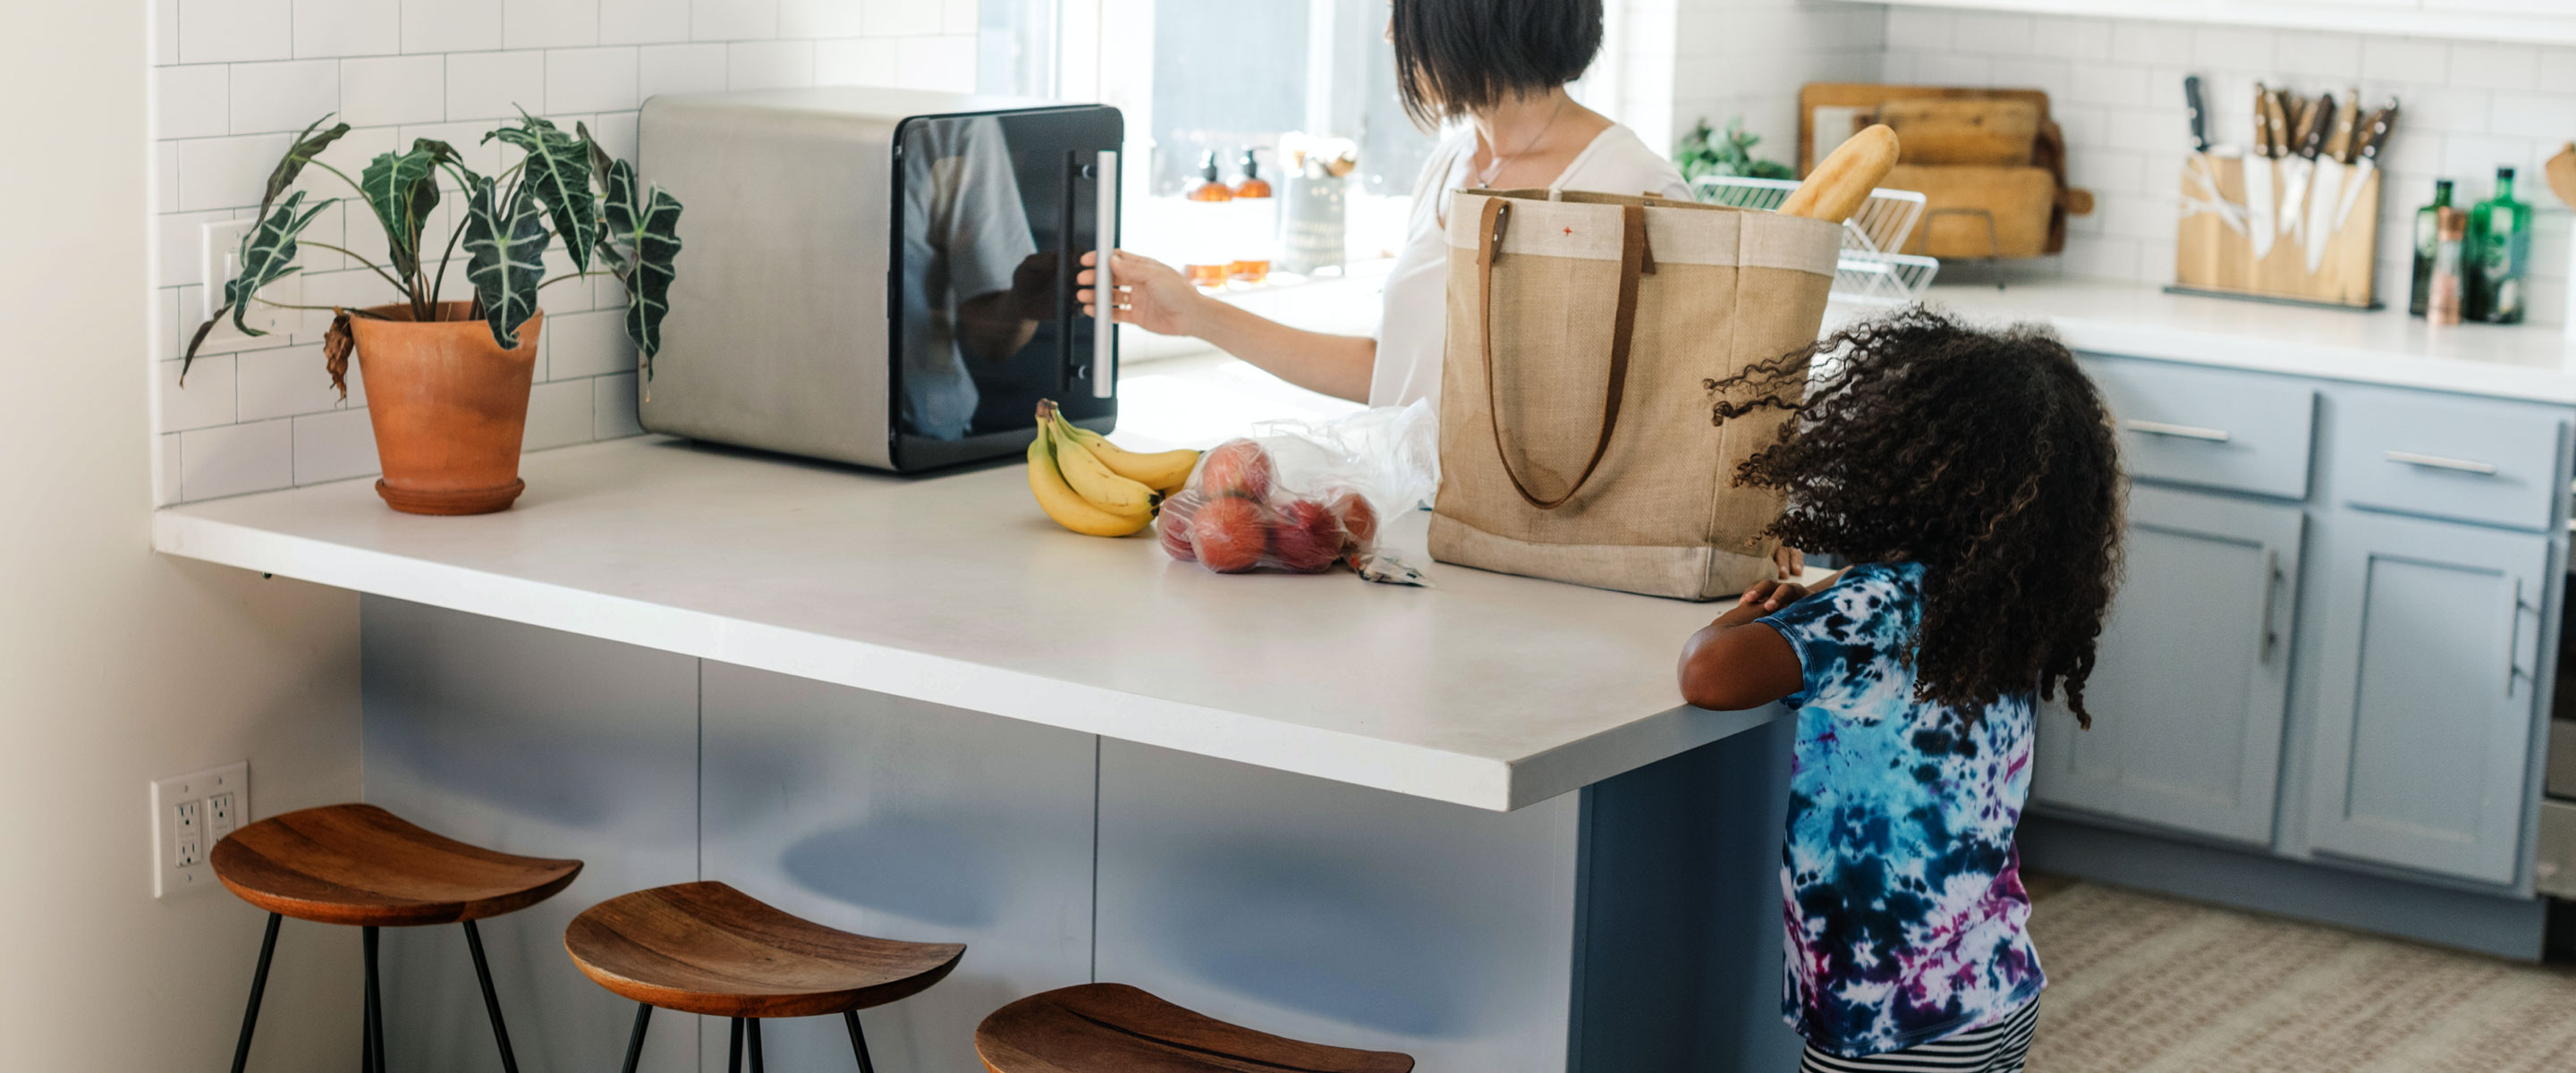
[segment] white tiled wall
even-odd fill
[[[479,138],[523,107],[565,125],[583,120],[614,155],[632,158],[638,104],[653,93],[814,84],[870,84],[972,90],[978,0],[155,0],[153,7],[156,270],[148,307],[155,325],[162,502],[194,500],[372,474],[377,468],[358,367],[351,367],[345,404],[329,388],[318,343],[329,314],[305,314],[291,331],[253,339],[225,330],[212,337],[181,388],[178,357],[202,316],[201,224],[251,215],[265,176],[298,129],[335,110],[356,129],[322,158],[354,177],[368,158],[426,136],[451,141],[490,172],[501,154]],[[624,300],[613,278],[549,286],[526,443],[532,450],[636,433],[633,353],[618,323]],[[382,279],[338,254],[306,248],[300,304],[376,304],[393,298]],[[382,259],[383,242],[364,206],[339,206],[319,217],[306,238]],[[298,182],[317,198],[351,193],[318,167]],[[442,241],[454,217],[443,207],[431,230]],[[447,297],[464,291],[461,262],[447,279]]]
[[[1721,131],[1731,116],[1743,116],[1747,128],[1763,136],[1756,155],[1794,163],[1796,140],[1795,104],[1801,84],[1816,81],[1874,81],[1882,65],[1884,6],[1828,0],[1624,0],[1620,48],[1621,118],[1655,148],[1667,148],[1703,117]]]
[[[2569,218],[2543,184],[2539,164],[2576,134],[2576,48],[2116,20],[1894,7],[1886,10],[1884,77],[1890,82],[2037,87],[2051,93],[2053,114],[2068,135],[2070,181],[2097,194],[2096,212],[2073,220],[2065,256],[2032,264],[2027,270],[2162,284],[2172,281],[2179,173],[2189,141],[2180,83],[2187,73],[2202,75],[2213,119],[2212,141],[2242,145],[2251,139],[2251,84],[2256,78],[2311,94],[2359,86],[2373,106],[2394,94],[2403,108],[2385,154],[2378,291],[2383,302],[2403,303],[2411,277],[2411,213],[2429,199],[2436,176],[2456,180],[2455,205],[2489,197],[2496,165],[2516,165],[2518,196],[2540,208],[2530,318],[2545,323],[2562,322]]]

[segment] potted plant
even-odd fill
[[[629,303],[623,323],[649,380],[679,249],[680,202],[661,187],[639,187],[631,163],[610,159],[579,122],[570,133],[523,111],[521,123],[485,134],[521,151],[520,160],[495,177],[476,174],[449,143],[417,138],[408,151],[378,154],[355,178],[316,157],[351,129],[345,122],[322,129],[327,115],[301,132],[267,180],[257,217],[239,248],[239,274],[224,284],[223,304],[194,334],[183,357],[182,376],[211,329],[228,314],[245,335],[263,335],[243,318],[252,303],[334,312],[324,339],[325,369],[345,399],[345,371],[354,349],[365,377],[382,474],[376,489],[394,510],[426,514],[476,514],[506,509],[525,487],[517,472],[542,312],[537,302],[542,286],[588,276],[612,274],[624,284]],[[393,288],[395,301],[366,308],[292,306],[260,298],[259,290],[297,271],[299,235],[322,208],[342,200],[360,201],[374,214],[388,242],[383,262],[316,242],[373,270]],[[441,199],[440,176],[451,178],[467,198],[466,212],[434,261],[421,245],[428,217]],[[287,191],[308,164],[336,175],[357,195],[306,204],[306,190]],[[464,299],[444,300],[443,287],[460,241],[467,256]],[[574,271],[544,279],[544,252],[560,238]]]

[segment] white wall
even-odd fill
[[[152,473],[145,293],[151,148],[145,141],[147,26],[141,3],[15,4],[0,44],[0,94],[26,105],[0,115],[0,143],[10,147],[0,186],[0,317],[21,330],[0,352],[0,663],[0,929],[0,1069],[149,1071],[218,1068],[228,1056],[262,923],[259,914],[220,891],[156,901],[150,895],[148,780],[246,757],[253,773],[253,808],[258,815],[358,796],[357,602],[353,595],[161,558],[149,549]],[[345,929],[289,927],[273,982],[261,1069],[342,1069],[356,1047],[357,940]]]
[[[2456,205],[2488,197],[2496,165],[2516,164],[2518,196],[2545,211],[2536,242],[2531,320],[2553,324],[2563,319],[2567,218],[2540,178],[2539,164],[2576,133],[2576,48],[2354,34],[1898,7],[1885,10],[1888,82],[2036,87],[2051,93],[2053,114],[2068,135],[2071,182],[2097,193],[2097,211],[2073,220],[2064,258],[2036,263],[2024,270],[2160,284],[2172,281],[2179,173],[2189,141],[2180,85],[2187,72],[2203,76],[2219,142],[2249,142],[2251,83],[2255,78],[2310,94],[2358,86],[2373,105],[2393,94],[2402,100],[2401,116],[2385,154],[2378,291],[2383,301],[2404,301],[2411,274],[2411,219],[2439,176],[2457,181]]]
[[[567,126],[584,121],[616,156],[632,158],[638,104],[655,93],[823,84],[865,84],[967,90],[975,88],[978,0],[156,0],[152,7],[156,266],[151,282],[162,502],[194,500],[373,474],[378,468],[357,368],[346,404],[328,387],[318,344],[328,313],[303,314],[300,331],[256,338],[218,332],[180,387],[178,357],[204,306],[201,224],[255,213],[264,176],[305,123],[333,111],[356,129],[322,158],[354,176],[372,156],[426,137],[445,139],[494,168],[500,148],[476,143],[521,107]],[[635,433],[634,354],[617,322],[624,299],[611,278],[549,286],[525,444],[532,450]],[[306,250],[302,304],[376,304],[390,299],[390,287],[367,269],[330,252]],[[362,206],[328,209],[307,236],[381,261],[382,239]],[[300,184],[318,197],[351,193],[327,173],[311,168]],[[462,199],[450,199],[430,230],[443,238]],[[448,280],[449,297],[463,289],[461,264]]]
[[[1620,89],[1615,117],[1639,132],[1649,145],[1663,151],[1703,117],[1721,131],[1731,116],[1742,115],[1749,129],[1763,136],[1756,154],[1795,165],[1796,99],[1804,82],[1875,81],[1880,74],[1885,6],[1832,0],[1608,0],[1616,11],[1613,67]]]

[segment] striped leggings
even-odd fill
[[[2036,1024],[2038,1002],[2035,997],[2002,1022],[1906,1049],[1858,1058],[1838,1057],[1810,1046],[1806,1048],[1799,1073],[2022,1073]]]

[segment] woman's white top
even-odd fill
[[[1419,399],[1438,399],[1445,341],[1447,253],[1444,231],[1451,193],[1471,185],[1469,169],[1477,142],[1472,128],[1444,140],[1427,161],[1414,190],[1406,240],[1386,281],[1369,400],[1371,406],[1403,406]],[[1621,194],[1655,193],[1685,199],[1690,193],[1676,168],[1625,126],[1614,124],[1600,132],[1546,189]]]

